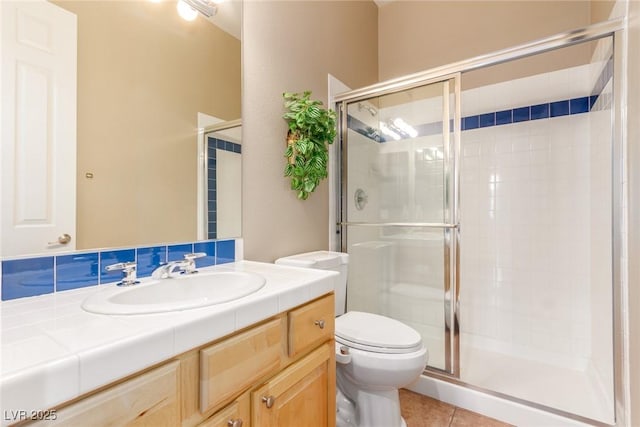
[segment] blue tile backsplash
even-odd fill
[[[155,246],[153,247],[136,248],[137,264],[137,273],[138,277],[149,277],[153,271],[161,265],[167,262],[167,246]]]
[[[108,283],[120,281],[123,275],[121,270],[107,271],[106,267],[113,264],[129,262],[135,262],[135,249],[124,249],[120,250],[116,250],[100,253],[100,283]]]
[[[178,261],[184,259],[185,254],[193,253],[193,245],[191,242],[190,244],[168,245],[167,259],[169,262],[174,261]]]
[[[97,285],[99,282],[99,254],[95,252],[91,253],[62,255],[56,257],[56,291],[61,291],[83,287]]]
[[[54,292],[54,257],[41,257],[35,258],[3,261],[2,266],[2,299],[7,300],[50,293]]]
[[[142,247],[88,252],[69,253],[53,256],[2,260],[1,284],[3,301],[115,282],[119,281],[122,275],[120,271],[107,272],[104,267],[115,263],[133,261],[137,262],[137,273],[139,277],[149,277],[155,268],[168,261],[183,259],[184,253],[203,252],[207,255],[195,261],[198,268],[235,261],[235,239],[218,241],[213,240],[171,245],[143,246]]]
[[[224,241],[218,242],[217,249],[217,256],[218,264],[233,262],[235,258],[235,245],[233,241]]]
[[[194,244],[194,253],[204,253],[207,255],[204,257],[195,259],[197,268],[215,265],[216,261],[215,257],[216,255],[216,246],[215,242],[199,242]],[[222,263],[220,260],[218,263]],[[235,249],[235,242],[234,247]]]

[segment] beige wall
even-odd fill
[[[381,6],[379,13],[379,78],[385,80],[470,58],[572,29],[587,26],[590,22],[589,1],[397,1]],[[558,55],[554,60],[563,61],[562,55]]]
[[[632,0],[629,4],[628,62],[627,74],[628,78],[628,101],[627,105],[628,131],[627,137],[628,145],[628,179],[629,213],[628,222],[629,240],[628,261],[629,293],[628,297],[629,305],[629,350],[631,389],[631,418],[627,424],[631,426],[640,426],[640,261],[640,206],[640,124],[637,119],[640,115],[640,83],[637,78],[640,74],[640,1]]]
[[[177,16],[174,1],[158,3],[143,1],[59,1],[59,5],[78,15],[78,128],[77,245],[78,249],[191,240],[196,238],[196,153],[197,113],[202,112],[228,120],[240,118],[240,41],[200,18],[188,23]],[[84,178],[87,171],[95,174],[93,179]]]
[[[377,8],[373,2],[353,1],[290,2],[250,1],[244,5],[243,42],[243,88],[246,101],[243,107],[243,230],[245,257],[252,260],[271,261],[279,257],[302,251],[328,248],[328,190],[326,181],[305,201],[298,200],[287,179],[283,177],[286,125],[283,119],[282,92],[312,90],[314,98],[327,102],[327,74],[330,73],[351,87],[359,87],[377,82]]]
[[[591,0],[590,3],[590,17],[591,23],[595,23],[604,21],[608,20],[610,16],[614,6],[616,2],[615,0]]]

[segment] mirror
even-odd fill
[[[241,121],[237,120],[214,125],[205,129],[203,154],[205,177],[204,181],[207,185],[203,187],[206,194],[202,198],[208,202],[204,210],[203,227],[203,234],[199,233],[199,237],[213,239],[217,239],[237,236],[241,235],[241,179],[242,129]]]
[[[241,112],[241,69],[239,29],[234,37],[201,15],[189,23],[178,16],[175,1],[77,1],[57,0],[50,3],[77,15],[77,74],[76,211],[75,250],[192,241],[198,238],[198,115],[202,113],[226,121],[239,119]],[[240,8],[240,2],[235,1],[218,5],[218,18],[225,14],[225,7]]]

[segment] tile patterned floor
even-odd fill
[[[401,389],[400,394],[401,412],[409,427],[508,427],[510,425],[452,405],[406,390]]]

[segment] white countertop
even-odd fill
[[[333,291],[338,276],[337,272],[289,267],[248,261],[238,262],[201,269],[205,271],[245,271],[260,274],[266,279],[266,285],[255,293],[237,300],[207,307],[168,313],[140,315],[104,315],[85,312],[80,305],[87,296],[116,285],[110,284],[2,302],[0,308],[1,353],[0,358],[0,424],[4,426],[10,423],[6,416],[9,411],[32,411],[48,409],[133,373],[299,305]]]

